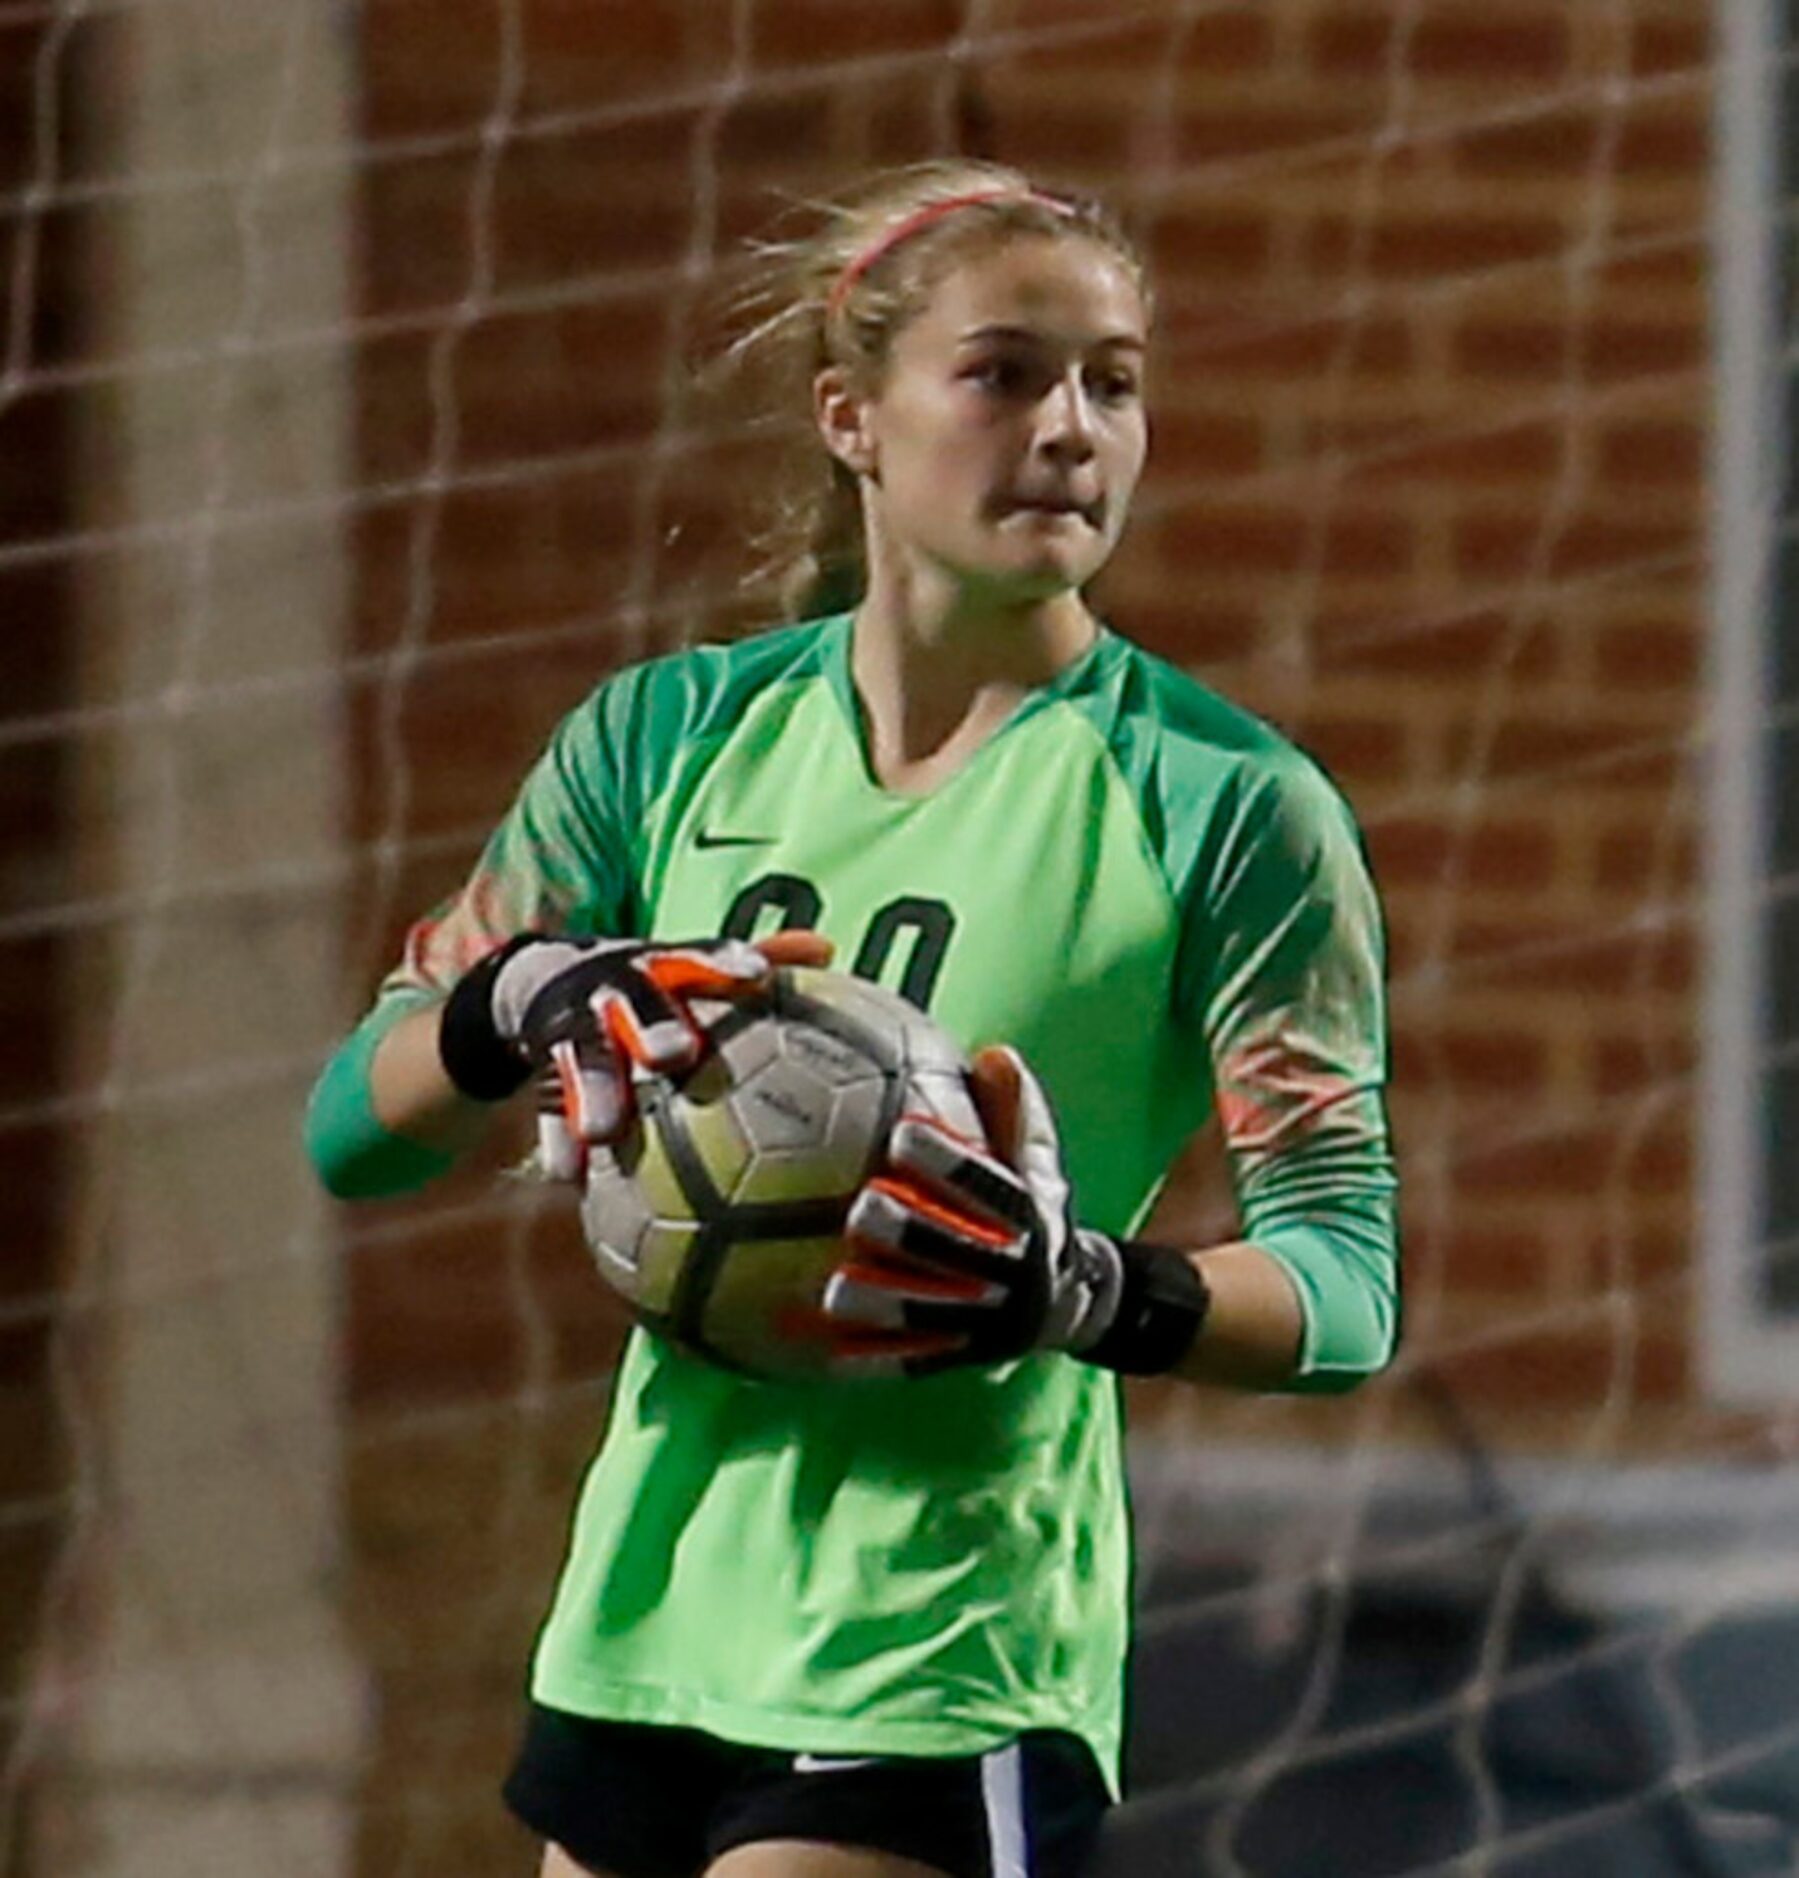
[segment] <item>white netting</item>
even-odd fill
[[[555,716],[611,667],[739,617],[740,497],[763,445],[694,399],[687,364],[734,244],[777,206],[875,165],[963,148],[1106,192],[1142,231],[1160,280],[1153,472],[1103,600],[1116,624],[1292,730],[1333,768],[1360,812],[1392,917],[1396,1089],[1410,1255],[1407,1352],[1393,1377],[1349,1400],[1309,1405],[1146,1389],[1133,1402],[1142,1599],[1133,1790],[1108,1857],[1119,1873],[1772,1873],[1790,1868],[1799,1780],[1790,1598],[1799,1480],[1781,1411],[1720,1406],[1779,1377],[1793,1345],[1761,1282],[1779,1247],[1752,1174],[1765,1105],[1742,1092],[1758,1049],[1791,1061],[1791,997],[1753,997],[1761,948],[1730,939],[1792,888],[1792,858],[1763,862],[1749,784],[1705,794],[1707,761],[1790,729],[1792,672],[1755,647],[1784,500],[1771,437],[1787,202],[1773,104],[1793,25],[1773,0],[1165,0],[639,0],[389,0],[244,9],[223,0],[0,6],[0,265],[5,266],[0,569],[13,636],[0,708],[0,972],[11,1042],[0,1068],[0,1212],[15,1248],[0,1295],[0,1841],[18,1872],[455,1872],[529,1868],[494,1792],[577,1477],[597,1432],[620,1325],[559,1210],[495,1184],[491,1160],[411,1202],[328,1211],[298,1159],[298,1106],[411,916],[456,879]],[[1181,1182],[1168,1229],[1228,1229],[1206,1151]]]

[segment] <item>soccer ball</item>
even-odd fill
[[[729,1004],[698,1000],[693,1007],[714,1045],[699,1069],[680,1081],[638,1073],[636,1123],[618,1143],[591,1153],[582,1202],[583,1231],[601,1274],[631,1305],[640,1321],[683,1348],[722,1366],[770,1380],[803,1381],[827,1373],[823,1288],[842,1255],[841,1231],[849,1204],[879,1162],[892,1126],[902,1112],[930,1114],[975,1139],[983,1132],[965,1081],[966,1059],[954,1041],[914,1006],[878,985],[837,972],[795,967],[776,972],[769,995]]]

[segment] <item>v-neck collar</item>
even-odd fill
[[[1028,689],[1006,718],[947,776],[922,794],[895,790],[882,783],[873,771],[865,727],[851,669],[854,610],[827,619],[823,624],[822,669],[857,754],[859,778],[868,791],[896,805],[929,803],[957,785],[964,776],[984,763],[989,751],[1017,726],[1044,708],[1088,684],[1101,664],[1108,663],[1120,640],[1103,620],[1097,620],[1093,643],[1046,682]]]

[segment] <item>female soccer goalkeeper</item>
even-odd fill
[[[858,1197],[828,1305],[843,1386],[751,1383],[634,1332],[535,1662],[529,1725],[507,1797],[549,1844],[542,1871],[638,1878],[1050,1878],[1073,1871],[1117,1782],[1129,1576],[1118,1392],[1120,1371],[1297,1391],[1342,1391],[1388,1362],[1397,1326],[1395,1183],[1381,1096],[1385,1052],[1379,915],[1350,813],[1316,768],[1271,730],[1113,632],[1082,599],[1120,537],[1145,458],[1148,297],[1141,260],[1108,213],[993,166],[953,163],[886,176],[838,205],[815,238],[777,254],[791,290],[746,343],[797,363],[821,441],[815,563],[860,593],[853,610],[647,663],[609,679],[558,728],[461,896],[413,931],[403,961],[320,1080],[309,1123],[316,1162],[340,1195],[392,1191],[430,1176],[532,1075],[553,1067],[564,1094],[550,1159],[618,1130],[630,1097],[624,1058],[678,1067],[705,1047],[685,1000],[760,983],[774,961],[826,957],[899,983],[978,1056],[985,1144],[902,1123],[881,1176]],[[1173,1156],[1215,1107],[1230,1154],[1243,1238],[1201,1249],[1133,1240]]]

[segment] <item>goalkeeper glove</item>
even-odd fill
[[[967,1365],[999,1363],[1035,1351],[1059,1350],[1132,1374],[1166,1370],[1178,1362],[1200,1329],[1209,1295],[1197,1270],[1180,1254],[1119,1239],[1076,1223],[1053,1114],[1042,1086],[1015,1051],[994,1047],[976,1056],[971,1084],[991,1141],[972,1144],[930,1117],[903,1117],[890,1138],[889,1171],[870,1179],[852,1205],[845,1230],[850,1254],[827,1283],[824,1311],[840,1328],[837,1366],[842,1373],[898,1368],[914,1376]]]
[[[776,964],[823,964],[831,955],[829,941],[796,931],[753,946],[738,939],[667,945],[613,938],[569,939],[530,934],[514,938],[463,975],[442,1010],[439,1032],[439,1057],[453,1085],[472,1098],[494,1102],[515,1093],[535,1072],[539,1077],[539,1165],[552,1179],[580,1179],[588,1145],[618,1139],[632,1118],[631,1067],[676,1076],[694,1067],[707,1049],[704,1031],[689,1007],[694,999],[731,999],[766,990]]]

